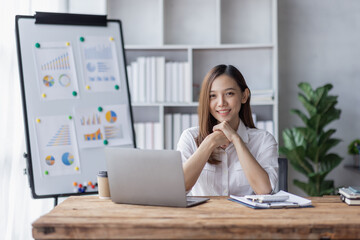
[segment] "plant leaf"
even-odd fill
[[[341,140],[336,138],[331,138],[330,140],[329,138],[326,142],[319,144],[318,149],[319,153],[319,157],[321,158],[326,155],[326,154],[331,148],[335,146],[340,142],[341,142]]]
[[[336,154],[332,153],[329,153],[331,154],[327,154],[324,158],[321,159],[321,166],[320,170],[323,172],[327,172],[327,173],[331,171],[336,167],[339,165],[343,158]]]
[[[306,115],[304,113],[297,109],[293,109],[289,111],[295,114],[303,121],[305,125],[307,125],[308,119]]]
[[[308,183],[302,182],[298,180],[295,179],[293,182],[295,186],[299,187],[301,189],[310,196],[317,196],[317,192],[314,186],[316,186],[312,183]]]
[[[290,150],[287,153],[287,157],[291,165],[297,170],[307,176],[307,175],[312,173],[314,170],[311,164],[306,160],[305,155],[305,149],[301,146],[300,146]]]
[[[334,129],[329,129],[328,131],[324,132],[323,133],[319,135],[318,139],[318,143],[321,144],[322,144],[328,140],[331,136],[331,135],[335,133],[337,131]]]
[[[283,132],[283,138],[285,147],[291,150],[299,146],[304,146],[304,138],[301,134],[301,130],[300,132],[297,128],[292,128],[294,129],[285,129]]]
[[[326,114],[323,114],[321,119],[319,127],[322,128],[323,128],[328,124],[333,121],[340,118],[341,112],[341,110],[333,108],[334,109],[329,110]]]
[[[304,92],[307,99],[309,100],[313,98],[314,92],[310,84],[306,82],[302,82],[298,84],[298,87]]]
[[[334,181],[332,180],[325,180],[327,181],[323,181],[320,188],[320,194],[321,196],[326,195],[331,195],[335,194]]]
[[[303,94],[299,93],[298,96],[299,101],[301,102],[308,112],[310,117],[314,115],[315,114],[316,114],[317,109],[315,107]]]

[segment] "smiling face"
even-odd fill
[[[211,115],[219,122],[227,121],[234,130],[237,130],[238,125],[240,120],[239,113],[241,108],[241,104],[246,102],[247,98],[247,91],[242,92],[240,88],[237,84],[235,80],[229,76],[222,74],[215,79],[212,84],[210,90],[209,99],[210,97],[210,102],[209,106]]]

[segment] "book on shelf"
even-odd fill
[[[145,125],[145,149],[154,149],[154,130],[153,123],[151,122],[146,122]]]
[[[162,149],[162,137],[161,124],[158,122],[146,122],[144,123],[136,123],[134,124],[135,132],[136,137],[137,147],[141,149]]]
[[[195,127],[200,125],[199,124],[198,114],[194,113],[195,114],[191,114],[191,127]]]
[[[170,150],[172,149],[173,143],[172,131],[173,127],[173,115],[171,114],[165,114],[164,121],[164,125],[165,133],[164,135],[165,139],[164,144],[165,142],[165,149]]]
[[[146,57],[145,60],[145,80],[144,78],[145,84],[145,101],[148,102],[153,102],[151,101],[152,95],[151,97],[152,89],[152,80],[153,82],[152,75],[152,68],[151,63],[152,65],[151,58],[152,57]]]
[[[131,62],[127,67],[128,76],[131,98],[133,102],[147,103],[152,102],[192,102],[192,95],[190,71],[189,62],[165,62],[166,58],[162,56],[158,57],[150,56],[152,57],[142,57],[137,58],[136,62]]]
[[[269,101],[273,100],[274,93],[273,90],[256,90],[258,91],[253,91],[251,94],[251,100],[254,101]]]
[[[145,77],[146,79],[146,69],[145,67],[146,61],[145,57],[140,57],[137,59],[138,63],[138,86],[139,90],[138,99],[134,99],[135,102],[145,102],[146,98],[146,86],[147,88]]]
[[[258,120],[257,122],[256,120],[256,127],[259,129],[265,130],[271,134],[274,135],[274,124],[272,120],[262,121]]]
[[[165,66],[165,101],[167,102],[171,102],[172,98],[172,90],[171,85],[172,87],[171,80],[172,82],[171,73],[171,67],[172,67],[170,63],[166,63]]]
[[[132,84],[129,85],[132,86],[131,93],[132,98],[131,100],[135,102],[138,101],[139,97],[139,80],[138,73],[139,75],[138,66],[138,62],[132,62],[131,65],[131,76],[130,81],[131,79]]]
[[[162,131],[162,127],[160,123],[159,122],[155,122],[157,123],[154,123],[154,135],[153,137],[154,141],[154,145],[153,149],[155,149],[159,150],[163,149],[163,144]]]
[[[181,117],[182,120],[181,131],[182,132],[187,129],[191,127],[191,115],[189,114],[182,114]]]
[[[159,102],[164,102],[165,100],[165,57],[157,57],[156,60],[156,80],[157,90],[156,95],[157,93],[156,101]]]
[[[165,130],[164,137],[165,149],[176,149],[177,145],[177,144],[182,133],[184,131],[189,128],[193,127],[198,126],[198,116],[196,113],[188,114],[175,113],[173,114],[165,114],[164,120]]]
[[[179,140],[182,133],[182,123],[181,114],[179,113],[174,113],[173,116],[173,149],[175,149],[177,148],[177,144]]]

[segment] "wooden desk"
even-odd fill
[[[347,205],[339,200],[339,196],[312,198],[314,208],[254,210],[228,200],[224,197],[215,197],[204,204],[190,208],[176,208],[115,204],[108,200],[101,200],[95,196],[69,197],[49,213],[41,217],[33,223],[33,237],[37,239],[93,239],[140,238],[165,239],[173,238],[177,239],[184,238],[196,239],[255,238],[274,238],[278,239],[283,238],[360,238],[360,207]]]

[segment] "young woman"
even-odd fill
[[[270,194],[274,189],[278,180],[278,155],[277,144],[273,136],[264,130],[256,129],[253,122],[250,105],[250,91],[241,73],[232,65],[218,65],[211,69],[203,81],[199,99],[198,113],[199,117],[199,127],[190,128],[184,131],[180,138],[177,149],[181,152],[183,163],[186,191],[190,191],[189,195],[198,196],[218,196],[256,194]]]

